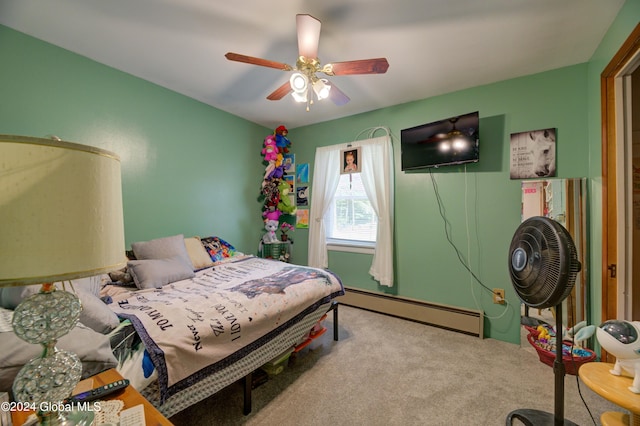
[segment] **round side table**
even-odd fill
[[[629,411],[631,415],[619,412],[606,412],[602,414],[601,419],[603,426],[616,425],[623,425],[640,426],[640,394],[636,394],[627,389],[631,386],[633,379],[627,376],[618,376],[614,375],[609,372],[615,366],[611,363],[595,362],[590,362],[582,365],[579,369],[578,374],[580,378],[591,390],[613,403]]]

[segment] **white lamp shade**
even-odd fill
[[[293,91],[297,93],[303,93],[307,91],[308,85],[308,79],[303,73],[298,72],[291,74],[290,81],[290,85]]]
[[[125,264],[125,253],[120,160],[118,156],[105,150],[67,142],[27,137],[0,135],[0,286],[23,285],[67,280],[104,273],[120,268]]]
[[[326,99],[329,95],[331,87],[328,83],[327,85],[327,80],[323,79],[319,79],[313,83],[313,88],[319,100]]]
[[[307,92],[303,92],[299,93],[295,92],[292,92],[291,94],[295,101],[298,102],[307,102],[308,98],[307,96]]]

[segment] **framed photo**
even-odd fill
[[[541,178],[552,177],[556,176],[556,128],[549,128],[511,134],[510,145],[510,179]]]
[[[359,161],[361,157],[361,146],[356,148],[348,148],[344,150],[341,150],[341,159],[342,163],[341,170],[341,174],[359,173],[361,170],[360,162]]]
[[[295,172],[295,154],[291,153],[287,153],[283,155],[283,159],[284,171],[287,173],[291,173]]]
[[[309,163],[302,163],[304,164],[300,164],[296,165],[296,183],[308,183],[309,175]]]
[[[297,186],[296,195],[296,205],[299,206],[308,206],[308,195],[309,187],[307,186]]]
[[[309,210],[307,209],[297,209],[296,212],[296,228],[309,228]]]
[[[283,181],[288,183],[290,187],[290,193],[292,193],[293,194],[295,190],[295,185],[294,176],[290,175],[286,175],[282,177],[282,179]]]

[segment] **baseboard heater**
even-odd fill
[[[346,305],[392,316],[470,335],[483,338],[483,311],[455,307],[427,302],[401,297],[366,291],[345,287],[345,295],[337,299],[340,304]]]

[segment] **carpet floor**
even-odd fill
[[[176,426],[199,425],[350,425],[504,425],[507,415],[513,410],[523,408],[537,409],[554,413],[554,376],[552,368],[540,362],[534,349],[528,344],[517,345],[490,339],[483,339],[341,305],[339,323],[339,342],[333,342],[331,314],[324,324],[330,330],[288,363],[284,371],[253,390],[253,409],[249,415],[242,415],[242,386],[237,383],[169,418]],[[566,375],[564,396],[565,418],[579,425],[600,424],[600,415],[605,411],[624,411],[594,393],[574,376]]]

